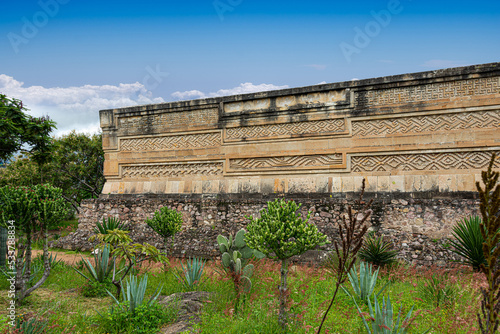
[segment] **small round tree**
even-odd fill
[[[175,210],[171,209],[167,207],[163,207],[158,211],[156,211],[151,219],[146,219],[146,223],[156,232],[163,238],[164,242],[165,249],[167,249],[167,242],[168,238],[172,237],[172,250],[174,246],[174,238],[175,234],[181,231],[182,225],[182,214]]]
[[[327,236],[319,232],[315,225],[308,223],[311,213],[309,211],[306,220],[302,219],[297,211],[301,206],[301,204],[297,205],[294,201],[286,201],[282,199],[277,199],[273,202],[268,202],[268,207],[260,212],[261,218],[246,217],[252,221],[247,227],[248,232],[245,236],[248,247],[260,251],[269,258],[277,261],[281,261],[281,283],[279,287],[280,295],[280,301],[279,322],[284,329],[287,321],[286,308],[287,274],[288,270],[288,261],[292,256],[299,255],[318,246],[328,243]]]

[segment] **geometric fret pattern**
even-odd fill
[[[374,136],[392,134],[443,131],[478,128],[482,128],[493,127],[500,128],[500,110],[493,111],[469,112],[450,114],[431,115],[423,116],[397,118],[360,121],[352,121],[352,130],[353,136]]]
[[[151,138],[129,139],[121,139],[121,151],[148,151],[167,150],[182,149],[195,148],[216,147],[221,145],[221,137],[220,133],[206,133],[204,134],[194,134],[174,136],[156,137]]]
[[[281,124],[263,125],[229,128],[226,129],[226,139],[251,139],[286,135],[303,134],[308,134],[342,132],[345,130],[345,123],[344,119],[333,119],[331,120],[327,120],[303,122],[287,123]]]
[[[222,163],[180,163],[178,164],[159,164],[147,165],[125,166],[122,167],[122,178],[154,178],[179,177],[197,175],[218,175],[222,174]]]
[[[355,156],[351,157],[351,168],[352,172],[365,172],[386,171],[386,172],[398,170],[403,171],[449,170],[452,169],[483,169],[487,168],[493,151],[480,152],[458,152],[409,154],[362,156]],[[497,151],[497,158],[494,164],[494,168],[500,168],[500,157]]]
[[[120,117],[118,129],[126,129],[133,132],[142,131],[149,128],[161,129],[161,130],[170,128],[181,127],[188,127],[192,125],[216,124],[218,120],[218,109],[199,109],[201,110],[196,110],[177,112],[170,112],[158,114],[126,117]]]
[[[495,94],[500,93],[499,77],[491,77],[489,78],[480,78],[422,85],[406,87],[394,88],[375,90],[368,90],[365,94],[357,96],[363,101],[359,101],[367,106],[382,105],[399,104],[428,101],[449,98],[465,96],[471,96]]]
[[[331,154],[329,155],[312,155],[292,156],[270,157],[249,158],[231,159],[230,162],[230,168],[234,170],[270,169],[290,168],[309,167],[323,167],[331,165],[339,165],[343,163],[342,154]]]

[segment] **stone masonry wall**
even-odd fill
[[[106,198],[87,200],[82,204],[78,231],[58,240],[56,246],[69,249],[91,250],[93,245],[87,242],[96,221],[109,216],[119,218],[129,226],[133,239],[138,242],[147,242],[161,248],[163,244],[161,238],[144,223],[145,219],[152,216],[155,211],[164,205],[182,212],[184,221],[182,231],[175,238],[174,255],[179,256],[200,256],[211,258],[219,256],[216,241],[217,235],[233,233],[248,224],[247,215],[258,216],[260,211],[272,197],[258,196],[251,196],[232,198],[215,198],[144,195],[146,196],[110,196]],[[432,198],[432,194],[418,194],[404,199],[394,196],[383,198],[376,198],[372,206],[373,212],[371,222],[372,228],[391,242],[399,252],[399,257],[409,263],[423,265],[435,264],[444,266],[458,259],[450,250],[449,238],[452,225],[463,217],[478,213],[478,201],[472,193],[458,195],[452,194],[446,198]],[[286,196],[286,199],[293,199],[303,204],[301,208],[303,216],[308,211],[312,212],[311,221],[332,240],[336,235],[337,223],[347,206],[357,194],[353,193],[339,198],[324,196]],[[321,247],[320,252],[311,252],[299,260],[305,262],[311,261],[317,262],[324,252],[332,249],[332,243]],[[371,193],[365,196],[366,200],[379,195]]]

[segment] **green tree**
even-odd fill
[[[44,179],[47,179],[53,185],[63,189],[63,197],[77,209],[81,201],[88,198],[97,198],[100,194],[105,183],[105,179],[103,174],[104,154],[102,147],[102,136],[99,134],[89,135],[80,133],[72,132],[53,141],[54,150],[53,148],[52,160],[44,171]]]
[[[13,98],[8,98],[5,94],[0,94],[0,161],[6,161],[11,158],[13,154],[19,151],[27,151],[32,153],[33,160],[41,165],[50,159],[51,144],[50,133],[55,127],[55,123],[47,117],[34,117],[26,114],[27,109],[25,108],[20,100]],[[27,150],[23,149],[27,144],[30,148]]]
[[[247,228],[248,232],[245,236],[248,247],[261,252],[269,258],[274,260],[281,261],[281,283],[279,287],[280,295],[280,299],[279,322],[284,330],[287,322],[286,305],[287,283],[288,261],[292,256],[299,255],[320,245],[327,244],[327,236],[319,232],[315,225],[308,223],[311,213],[309,211],[307,217],[304,221],[297,212],[301,205],[297,205],[294,201],[286,201],[282,199],[277,199],[273,202],[268,202],[268,207],[260,212],[261,218],[246,217],[251,220]]]
[[[51,159],[44,164],[40,169],[33,159],[33,155],[29,153],[18,157],[4,168],[0,169],[0,186],[9,185],[15,186],[19,185],[30,186],[47,182],[61,189],[63,198],[67,201],[78,211],[79,204],[84,199],[98,197],[102,190],[105,180],[103,173],[104,155],[102,148],[102,135],[94,135],[78,134],[74,132],[56,139],[52,139],[51,146]]]
[[[15,296],[17,300],[21,301],[44,283],[51,271],[48,249],[48,230],[67,215],[67,204],[62,197],[60,189],[47,185],[37,185],[33,187],[12,187],[8,186],[0,188],[0,225],[9,229],[9,245],[15,242],[17,253],[14,263],[13,257],[10,253],[8,265],[11,271],[15,271]],[[44,272],[39,281],[28,289],[28,282],[31,274],[32,262],[32,243],[36,234],[43,234]]]

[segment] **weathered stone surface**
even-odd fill
[[[202,195],[177,196],[171,195],[120,195],[103,196],[99,199],[84,201],[80,215],[78,231],[56,241],[54,245],[68,249],[91,249],[92,245],[88,241],[96,222],[104,217],[112,216],[106,207],[116,207],[119,212],[114,214],[124,221],[131,231],[130,236],[137,242],[147,242],[159,248],[163,248],[163,240],[144,223],[146,217],[151,217],[155,211],[164,206],[179,210],[183,213],[183,230],[175,237],[174,256],[202,256],[206,258],[216,258],[220,255],[217,247],[216,238],[218,234],[233,234],[250,222],[245,216],[259,217],[260,212],[273,197],[259,194],[248,194],[244,196],[231,196],[207,198]],[[387,237],[399,251],[399,257],[410,263],[428,265],[442,261],[447,262],[458,259],[450,250],[451,227],[460,219],[469,215],[478,214],[478,202],[474,193],[460,194],[461,198],[454,198],[457,194],[440,195],[441,198],[434,198],[433,193],[394,194],[385,198],[376,193],[366,193],[365,199],[374,198],[371,229]],[[304,218],[308,210],[312,212],[310,221],[318,226],[319,230],[327,235],[332,240],[337,237],[337,224],[353,199],[357,198],[357,192],[335,197],[326,195],[295,194],[285,197],[303,204],[300,212]],[[305,263],[312,262],[317,263],[321,254],[312,252],[294,260]],[[328,251],[332,249],[332,243],[319,247],[318,251]],[[124,208],[131,208],[126,214]],[[406,200],[400,196],[411,197]],[[425,256],[433,256],[431,260]]]
[[[191,330],[193,324],[199,322],[199,314],[202,310],[203,304],[211,299],[213,295],[213,293],[198,291],[193,292],[177,293],[171,295],[159,298],[157,302],[167,308],[175,308],[179,310],[177,320],[174,324],[169,325],[163,328],[159,333],[166,334],[180,333]]]

